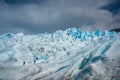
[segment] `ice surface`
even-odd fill
[[[52,34],[46,33],[34,35],[25,35],[22,33],[15,34],[9,33],[5,33],[7,34],[0,35],[0,79],[3,80],[116,80],[120,78],[120,33],[106,31],[104,32],[100,32],[102,31],[98,30],[91,32],[85,32],[80,29],[72,28],[70,28],[64,31],[59,30]]]

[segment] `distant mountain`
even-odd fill
[[[116,29],[111,29],[110,31],[120,32],[120,28],[114,28]]]

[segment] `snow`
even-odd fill
[[[100,30],[92,31],[94,32],[88,32],[90,31],[85,32],[80,29],[72,28],[70,28],[64,31],[60,30],[59,30],[52,34],[46,33],[39,34],[35,35],[25,35],[22,33],[15,34],[11,33],[8,33],[0,35],[0,46],[1,44],[0,51],[0,79],[5,80],[57,80],[64,80],[68,79],[77,80],[87,80],[85,79],[94,80],[108,80],[120,78],[120,74],[116,74],[120,72],[120,33],[110,32],[106,30],[105,32],[101,32]],[[8,75],[7,77],[5,76]]]

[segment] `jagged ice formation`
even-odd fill
[[[46,33],[39,34],[35,35],[25,35],[22,33],[15,34],[9,33],[4,34],[0,35],[0,79],[5,80],[118,80],[120,77],[120,33],[117,33],[113,31],[108,31],[102,32],[98,30],[91,32],[85,32],[80,29],[72,28],[70,28],[64,31],[59,30],[52,34]]]

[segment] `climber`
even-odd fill
[[[25,60],[23,63],[23,67],[25,64]]]
[[[36,60],[34,60],[34,65],[36,62]]]

